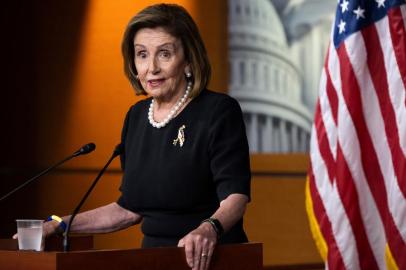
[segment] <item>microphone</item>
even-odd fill
[[[72,224],[75,217],[91,192],[114,158],[121,154],[123,150],[123,146],[120,142],[115,148],[110,158],[103,168],[101,170],[84,196],[73,212],[69,219],[66,230],[65,231],[63,241],[63,246],[64,252],[65,252],[69,251],[70,247],[69,238],[69,233],[71,228],[71,224]]]
[[[76,157],[80,155],[84,155],[89,153],[95,150],[96,146],[94,143],[89,143],[87,144],[82,147],[72,155],[75,157]]]
[[[57,167],[69,160],[80,155],[84,155],[89,153],[93,151],[96,147],[94,143],[88,143],[75,152],[71,155],[59,162],[53,165],[25,182],[8,193],[0,198],[0,202],[19,190],[47,173]]]

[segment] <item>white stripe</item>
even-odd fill
[[[323,68],[320,82],[320,86],[319,101],[321,109],[321,116],[326,130],[329,146],[333,156],[336,161],[337,137],[337,128],[334,121],[332,112],[328,97],[327,90],[326,85],[327,87],[327,77],[325,68]]]
[[[385,130],[384,123],[380,109],[379,102],[375,92],[372,80],[367,63],[367,56],[364,41],[361,34],[356,34],[349,37],[345,42],[348,56],[358,83],[360,90],[362,105],[362,110],[369,134],[371,138],[381,171],[384,178],[385,186],[388,181],[387,179],[394,179],[395,176],[388,143],[386,136],[383,136],[383,131]],[[385,259],[385,245],[387,241],[385,238],[385,230],[375,202],[370,192],[369,186],[363,174],[356,178],[358,194],[364,199],[360,201],[363,220],[366,227],[368,238],[371,245],[377,261],[381,269],[386,268]],[[349,153],[354,150],[348,149]],[[375,181],[373,178],[369,181]],[[357,146],[357,150],[361,148]],[[352,170],[356,170],[355,166]],[[385,190],[389,190],[387,186]],[[358,158],[361,159],[360,155]]]
[[[376,23],[376,28],[378,32],[382,49],[383,50],[385,67],[387,74],[387,78],[389,86],[389,93],[392,106],[395,110],[396,122],[398,130],[398,134],[400,139],[400,145],[402,149],[404,155],[406,155],[406,118],[405,95],[405,86],[403,83],[393,48],[393,43],[391,37],[388,17],[385,18]],[[406,63],[400,63],[405,65]]]
[[[355,240],[348,218],[345,213],[345,216],[336,215],[340,218],[344,218],[349,227],[343,226],[337,226],[332,228],[336,228],[333,232],[337,243],[339,247],[340,252],[347,269],[359,269],[358,250],[357,252]],[[333,45],[330,48],[329,58],[328,62],[329,68],[329,74],[333,74],[331,76],[332,83],[336,91],[341,88],[341,82],[339,64],[336,56],[333,62],[332,59],[332,53],[337,54]],[[332,198],[333,202],[330,202],[331,207],[334,209],[335,205],[332,203],[338,198],[342,211],[346,212],[345,211],[340,198],[337,192],[335,197],[336,199]],[[348,242],[349,241],[352,245],[351,247],[347,246]],[[347,236],[350,239],[346,239]]]
[[[385,67],[388,74],[389,93],[391,98],[392,106],[395,108],[396,120],[398,128],[398,133],[403,154],[405,156],[406,138],[406,125],[405,90],[397,64],[396,58],[393,50],[390,32],[389,29],[389,19],[386,17],[375,25],[379,36],[381,45],[383,50]],[[389,206],[391,212],[394,218],[395,223],[398,228],[403,239],[406,243],[406,199],[399,186],[399,182],[393,168],[393,160],[387,140],[380,140],[386,144],[378,149],[385,149],[385,157],[381,151],[378,156],[384,173],[387,192],[388,192]],[[376,127],[384,130],[383,123],[382,126]],[[406,63],[401,63],[405,65]]]
[[[358,253],[355,240],[350,223],[344,208],[336,186],[335,184],[331,185],[325,164],[320,153],[317,138],[315,126],[313,125],[312,129],[310,158],[311,158],[312,169],[315,180],[315,184],[322,201],[328,217],[332,226],[333,235],[337,244],[338,249],[341,255],[344,264],[347,270],[360,269],[358,257]]]
[[[369,188],[363,169],[361,158],[359,141],[357,136],[355,127],[344,99],[341,86],[340,88],[336,88],[339,102],[338,111],[338,141],[341,146],[344,158],[347,164],[357,190],[360,212],[367,237],[375,258],[381,269],[385,269],[384,258],[385,245],[384,230],[376,205]],[[329,65],[328,67],[333,81],[341,81],[340,69],[340,65],[337,53],[335,49],[330,50],[330,54]]]

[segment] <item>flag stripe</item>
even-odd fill
[[[361,269],[378,269],[378,265],[375,256],[372,250],[372,248],[367,237],[366,230],[361,213],[358,195],[351,173],[348,167],[340,146],[339,145],[337,153],[337,186],[351,224],[353,233],[355,237],[361,266]]]
[[[380,166],[385,173],[384,178],[386,187],[381,185],[381,181],[371,181],[376,185],[375,190],[372,186],[371,189],[375,192],[374,196],[380,208],[380,213],[382,220],[386,220],[386,234],[388,238],[390,246],[397,261],[404,261],[405,256],[400,254],[405,254],[404,233],[403,231],[401,236],[399,230],[406,227],[404,216],[405,217],[406,202],[398,186],[391,161],[392,160],[386,138],[391,136],[389,131],[386,137],[382,135],[382,130],[386,130],[384,126],[395,122],[386,115],[382,118],[380,111],[378,102],[375,97],[374,86],[371,81],[379,74],[386,74],[382,59],[384,56],[378,50],[381,45],[377,42],[377,38],[374,26],[372,26],[363,30],[364,38],[369,41],[365,46],[370,48],[364,50],[364,41],[358,40],[352,42],[357,50],[353,54],[352,64],[359,73],[357,76],[358,80],[361,84],[363,105],[364,111],[364,115],[369,115],[366,119],[368,128],[375,147],[379,153],[378,158]],[[387,93],[387,89],[379,85],[386,81],[386,76],[379,77],[379,81],[374,81],[375,86],[378,96]],[[365,61],[366,55],[373,55],[373,64],[369,63],[368,66],[374,76],[369,75],[369,70],[359,70],[359,66],[362,66]],[[391,108],[391,104],[385,104],[383,111]],[[386,194],[390,194],[389,203],[388,208]],[[376,24],[378,28],[386,19]],[[379,199],[380,195],[385,195],[385,198]],[[369,85],[364,83],[369,81]],[[388,129],[394,129],[393,126]],[[386,56],[385,59],[390,59]],[[371,166],[368,167],[371,171]]]
[[[369,38],[369,42],[365,44],[366,48],[368,54],[376,54],[377,57],[372,58],[368,58],[368,66],[372,74],[375,74],[372,77],[376,93],[378,97],[380,105],[380,109],[385,120],[385,126],[386,138],[388,139],[394,167],[399,186],[404,198],[406,197],[406,189],[404,177],[404,171],[406,160],[402,149],[401,148],[398,127],[402,125],[401,121],[400,117],[406,118],[406,110],[399,109],[400,114],[404,114],[401,111],[405,112],[404,116],[399,115],[397,122],[395,112],[393,106],[397,106],[400,104],[393,104],[392,100],[402,98],[400,97],[393,97],[391,101],[390,92],[396,92],[402,85],[401,81],[398,76],[390,76],[390,74],[396,73],[397,65],[392,66],[384,60],[385,56],[383,53],[382,46],[387,55],[393,54],[393,48],[390,42],[391,37],[386,35],[388,26],[388,19],[384,18],[381,22],[377,23],[377,27],[366,28],[363,32],[364,38]],[[381,43],[379,40],[377,29],[381,33],[382,37]],[[390,86],[388,80],[392,82]],[[399,107],[403,107],[401,103]],[[388,74],[388,79],[386,74]],[[398,89],[393,89],[395,87]]]
[[[350,62],[350,56],[357,54],[352,49],[358,47],[361,35],[355,34],[350,37],[338,48],[337,52],[340,63],[340,72],[343,83],[342,91],[339,95],[345,105],[340,107],[339,118],[339,142],[343,145],[343,149],[345,160],[350,167],[351,177],[355,182],[357,189],[357,193],[352,196],[353,201],[355,207],[360,204],[364,226],[366,226],[369,241],[373,246],[373,251],[378,262],[382,263],[385,239],[375,237],[382,236],[384,231],[374,199],[371,194],[371,190],[376,181],[383,185],[383,178],[374,179],[370,173],[370,166],[373,165],[377,176],[381,174],[377,161],[367,164],[366,159],[376,160],[376,155],[366,125],[363,113],[360,93],[361,89],[359,87],[353,68],[360,72],[364,72],[362,62],[358,60],[359,66],[354,66],[354,62]],[[376,232],[381,232],[377,236]]]
[[[384,120],[381,115],[377,96],[375,92],[370,73],[364,64],[367,60],[366,51],[363,40],[359,35],[355,36],[349,38],[348,44],[355,44],[348,50],[352,52],[349,56],[356,72],[356,76],[362,90],[361,94],[363,114],[369,116],[365,118],[369,133],[371,135],[372,143],[379,153],[377,156],[380,169],[386,172],[384,176],[377,173],[370,175],[373,179],[369,184],[372,193],[377,204],[381,219],[385,224],[385,232],[392,248],[399,250],[404,250],[404,245],[399,240],[401,237],[398,230],[395,225],[393,218],[398,216],[392,209],[396,208],[396,205],[403,205],[405,200],[401,199],[396,200],[392,206],[388,206],[388,199],[386,195],[393,185],[391,182],[395,181],[394,171],[391,160],[389,147],[385,138],[382,134],[382,130],[384,130]],[[374,46],[379,48],[379,44],[374,45],[372,40],[368,38],[368,46]],[[379,54],[375,54],[374,59],[379,64]],[[373,170],[370,165],[364,165],[367,170]],[[380,73],[385,71],[375,70],[372,74]],[[376,67],[384,68],[382,64],[376,65]],[[365,71],[360,68],[365,66]],[[398,219],[398,224],[403,221]],[[400,190],[396,193],[401,195]]]
[[[343,92],[349,110],[357,132],[358,140],[363,142],[360,144],[361,150],[361,155],[362,167],[365,171],[366,180],[370,189],[373,194],[378,206],[382,206],[381,204],[386,201],[386,193],[381,191],[385,191],[384,180],[377,159],[377,155],[373,146],[370,135],[367,130],[365,120],[362,113],[358,112],[356,108],[362,108],[362,105],[360,95],[360,90],[356,81],[353,76],[350,85],[353,87]],[[339,49],[339,56],[342,61],[349,61],[346,54],[346,50],[342,49],[342,50]],[[357,44],[353,47],[359,46],[359,39],[352,44]],[[386,211],[380,216],[384,217],[387,216],[388,211]],[[374,207],[374,203],[369,203],[369,207]],[[360,179],[361,175],[354,178]],[[383,230],[375,230],[381,232]],[[348,133],[348,129],[343,129],[347,131]],[[357,56],[357,53],[353,54]]]
[[[389,24],[390,28],[390,32],[392,39],[394,52],[396,57],[395,57],[397,64],[396,65],[400,72],[403,83],[404,89],[403,93],[405,93],[406,79],[406,65],[405,67],[406,59],[406,25],[405,27],[406,20],[406,16],[405,14],[406,10],[406,6],[402,6],[402,7],[390,10],[388,13]]]
[[[330,250],[328,256],[330,260],[336,260],[339,253],[342,258],[345,269],[360,269],[356,244],[349,221],[339,196],[335,184],[331,185],[328,179],[327,169],[319,151],[316,135],[315,127],[313,126],[311,141],[311,146],[313,150],[310,154],[310,157],[312,166],[310,169],[314,175],[314,182],[324,206],[326,213],[332,225],[332,232],[338,249],[337,254]],[[331,244],[329,241],[329,250]]]
[[[399,144],[398,128],[396,124],[395,115],[389,95],[388,87],[388,81],[386,76],[377,76],[374,74],[387,74],[385,67],[384,56],[381,49],[377,32],[375,27],[371,27],[363,30],[363,34],[364,38],[368,38],[368,43],[365,44],[366,52],[375,56],[373,59],[368,58],[368,66],[371,73],[375,76],[369,76],[373,82],[374,87],[370,87],[371,89],[375,88],[375,92],[379,101],[379,105],[375,105],[370,113],[375,113],[379,108],[383,116],[378,118],[379,114],[377,116],[378,119],[370,119],[370,125],[376,124],[368,129],[372,132],[376,133],[374,145],[379,145],[379,161],[385,173],[386,192],[392,195],[389,199],[389,207],[393,216],[398,217],[404,216],[406,208],[406,202],[405,198],[406,190],[403,177],[405,159]],[[387,28],[388,20],[384,19],[375,25],[382,33]],[[364,104],[373,104],[378,103],[371,99],[373,97],[364,91],[363,94],[365,100]],[[406,219],[394,218],[398,228],[406,228]],[[382,141],[381,137],[380,130],[385,130],[388,144],[387,145],[386,140]],[[406,231],[401,232],[402,238],[406,240]],[[389,43],[389,40],[384,40],[381,44]],[[379,127],[376,125],[382,123]]]
[[[334,120],[335,126],[337,126],[338,104],[338,98],[336,92],[336,91],[332,82],[331,77],[328,71],[328,61],[330,53],[330,49],[332,45],[330,43],[326,58],[322,75],[322,79],[324,75],[326,78],[326,87],[323,89],[327,90],[325,92],[322,88],[320,91],[321,96],[322,95],[326,92],[328,97],[332,114]],[[333,153],[337,152],[333,148]]]
[[[331,223],[326,213],[326,211],[323,205],[323,202],[319,194],[316,186],[315,181],[314,175],[311,169],[309,171],[309,184],[311,196],[313,201],[313,205],[314,213],[318,221],[321,232],[328,246],[327,262],[330,269],[345,269],[344,265],[343,260],[339,251],[333,234],[332,227]],[[310,163],[310,167],[312,166]]]
[[[334,121],[337,126],[338,119],[337,121],[338,109],[338,98],[332,82],[331,77],[329,73],[327,73],[327,84],[326,89],[330,104]]]
[[[326,269],[391,269],[395,268],[406,269],[406,21],[406,0],[377,1],[340,0],[337,7],[336,18],[332,28],[331,43],[326,58],[320,81],[319,97],[315,110],[315,120],[312,128],[309,176],[309,190],[312,183],[313,190],[306,193],[314,199],[318,195],[320,200],[314,200],[312,209],[320,209],[320,204],[326,212],[324,217],[313,213],[313,224],[316,219],[320,224],[318,232],[326,236],[326,230],[331,229],[332,237],[327,243],[328,247]],[[329,261],[337,260],[337,253],[344,264],[340,267]],[[330,250],[330,246],[336,244],[336,254]]]
[[[388,73],[389,91],[390,96],[386,97],[384,105],[388,106],[392,103],[390,108],[391,118],[395,118],[394,122],[396,126],[396,131],[391,130],[393,134],[387,134],[390,143],[393,157],[395,164],[396,172],[399,184],[403,193],[403,197],[406,198],[406,159],[405,155],[406,151],[406,139],[403,137],[406,132],[406,45],[406,33],[405,26],[401,15],[406,16],[399,8],[390,12],[388,18],[378,25],[377,29],[382,37],[381,39],[384,55],[384,59],[396,59],[396,63],[393,61],[385,61],[385,66]],[[386,24],[390,27],[390,37],[388,33]],[[401,8],[405,10],[406,6]],[[388,42],[392,39],[392,43]],[[399,36],[402,35],[403,39]]]
[[[373,200],[369,193],[369,190],[365,190],[365,185],[359,184],[360,180],[356,183],[350,170],[347,163],[354,163],[345,158],[340,147],[342,143],[344,146],[343,150],[350,154],[354,152],[354,146],[360,147],[354,143],[357,141],[356,134],[351,135],[346,133],[338,137],[339,141],[337,159],[337,183],[339,192],[348,216],[349,216],[354,235],[357,241],[357,246],[361,264],[361,269],[378,269],[378,265],[377,261],[382,261],[383,257],[379,257],[380,252],[379,245],[371,245],[370,242],[374,243],[374,241],[370,241],[371,235],[377,228],[371,224],[364,214],[370,210],[365,208],[369,208],[368,204],[373,203]],[[350,86],[354,86],[353,81],[354,77],[350,63],[341,57],[340,52],[338,58],[340,60],[339,65],[341,81],[346,82],[342,84],[342,92],[350,91]],[[342,97],[343,106],[340,106],[339,116],[339,126],[344,127],[351,122],[351,116],[345,108],[344,102],[347,101]],[[333,50],[329,59],[334,59],[337,54]],[[373,217],[380,219],[378,213],[375,209]],[[341,120],[348,118],[345,124],[340,125]],[[345,47],[342,45],[340,50],[345,51]],[[349,129],[340,129],[339,133],[344,131]],[[347,104],[347,108],[352,105]],[[365,209],[360,209],[363,205]],[[350,137],[351,142],[348,141]],[[360,205],[360,198],[362,203]],[[361,197],[359,198],[358,193]]]
[[[330,147],[332,155],[334,159],[334,163],[336,159],[337,145],[337,130],[338,98],[336,92],[329,73],[328,68],[329,50],[328,50],[326,59],[322,74],[320,86],[321,86],[319,93],[319,98],[321,110],[321,116],[323,119],[325,126],[326,134],[327,134]],[[330,180],[334,181],[334,177]],[[336,164],[332,165],[336,167]],[[317,117],[314,118],[317,119]]]
[[[349,75],[342,75],[343,72],[351,71],[351,67],[347,63],[339,61],[341,59],[334,48],[330,49],[329,70],[332,75],[332,81],[345,88],[342,91],[340,87],[336,87],[339,98],[339,109],[338,118],[339,122],[338,137],[339,145],[341,145],[345,158],[346,159],[337,160],[337,164],[343,162],[350,167],[352,178],[343,178],[343,181],[348,182],[347,185],[355,185],[357,192],[353,193],[356,195],[359,194],[361,201],[361,205],[358,204],[359,200],[357,196],[349,197],[353,199],[352,202],[349,198],[349,203],[360,209],[364,222],[357,226],[366,226],[368,239],[374,236],[377,226],[375,221],[365,220],[368,217],[379,220],[379,215],[375,207],[370,211],[371,203],[374,207],[374,201],[369,190],[362,170],[358,170],[362,167],[360,160],[360,147],[353,122],[347,108],[351,104],[346,104],[346,101],[343,97],[342,92],[353,84],[345,76]],[[376,259],[379,257],[379,247],[375,244],[373,250]],[[347,191],[347,187],[341,187],[341,193],[348,195]],[[369,243],[376,243],[373,241],[369,241]],[[353,182],[356,178],[357,182]],[[342,84],[339,83],[343,80]]]
[[[339,100],[343,105],[339,105],[339,124],[338,137],[339,143],[342,147],[344,159],[336,163],[343,163],[339,171],[343,173],[348,169],[343,166],[349,166],[350,175],[345,174],[341,181],[345,181],[347,185],[342,187],[342,193],[349,196],[346,190],[353,185],[356,190],[349,199],[355,208],[360,209],[361,216],[361,220],[356,216],[354,217],[356,226],[363,226],[367,234],[368,243],[370,245],[376,261],[381,263],[383,256],[383,247],[379,244],[385,243],[384,239],[380,241],[376,241],[377,238],[376,231],[383,232],[383,226],[379,218],[379,214],[367,182],[372,179],[366,178],[363,169],[363,165],[360,159],[365,157],[365,139],[369,136],[364,127],[363,133],[359,134],[359,125],[365,124],[361,109],[358,85],[347,55],[347,49],[344,43],[338,49],[336,53],[339,60],[339,66],[342,83],[342,90],[338,89]],[[367,264],[371,263],[366,258],[363,263]],[[369,251],[365,250],[368,256]]]
[[[319,146],[322,157],[326,165],[329,178],[329,179],[332,184],[336,176],[335,173],[335,167],[336,165],[335,160],[332,153],[330,149],[327,132],[325,127],[324,124],[323,118],[321,116],[321,112],[320,101],[318,101],[316,105],[316,114],[315,119],[316,133]]]
[[[396,173],[401,190],[403,194],[403,201],[406,196],[406,160],[405,156],[406,150],[406,139],[400,135],[406,133],[406,69],[406,32],[400,8],[389,11],[388,17],[392,44],[386,48],[387,56],[395,54],[396,64],[384,62],[390,75],[389,84],[390,93],[394,96],[398,93],[396,100],[391,99],[398,112],[398,116],[395,120],[399,126],[396,130],[396,134],[393,130],[393,134],[387,135],[390,142],[393,159],[395,163]],[[391,115],[396,113],[391,106]],[[383,46],[388,44],[383,42]],[[403,88],[403,90],[398,90]]]

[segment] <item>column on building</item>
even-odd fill
[[[272,144],[273,152],[277,153],[281,151],[281,146],[280,135],[280,131],[279,133],[280,126],[275,124],[274,120],[273,122],[272,120],[272,125],[273,127],[272,132],[273,130],[272,135],[271,140],[272,138]],[[277,120],[278,122],[280,121],[278,120]]]
[[[298,127],[294,124],[292,124],[291,129],[291,151],[294,152],[299,152],[298,141]]]
[[[246,65],[244,61],[242,60],[241,59],[238,63],[239,69],[238,67],[239,72],[238,76],[235,78],[238,78],[239,82],[239,84],[243,86],[244,85],[246,84]]]
[[[286,123],[283,119],[280,119],[279,131],[280,135],[281,151],[279,152],[285,153],[289,151],[288,141],[288,137]]]
[[[310,150],[310,134],[306,132],[305,147],[305,152],[309,152]]]
[[[273,132],[273,124],[272,117],[270,116],[266,116],[265,120],[265,124],[262,136],[262,141],[263,151],[266,152],[272,152],[273,150],[272,146]]]
[[[257,152],[259,151],[258,146],[258,118],[257,114],[253,113],[251,113],[251,117],[249,131],[249,141],[250,151],[253,152]]]
[[[300,152],[306,152],[306,148],[307,148],[306,144],[307,144],[306,132],[302,129],[300,129],[299,135],[300,137],[299,142],[299,146]]]

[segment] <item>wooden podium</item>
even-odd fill
[[[185,256],[183,248],[164,248],[142,249],[114,250],[86,250],[66,252],[54,251],[37,252],[12,250],[15,245],[11,240],[0,240],[0,269],[11,270],[75,270],[110,269],[119,270],[123,269],[128,270],[190,270],[186,262]],[[245,244],[225,245],[216,247],[211,263],[210,270],[256,270],[263,269],[262,252],[262,244],[258,243],[249,243]],[[88,246],[88,242],[82,240],[82,247]],[[76,244],[76,250],[81,244]],[[72,240],[72,247],[75,245]]]

